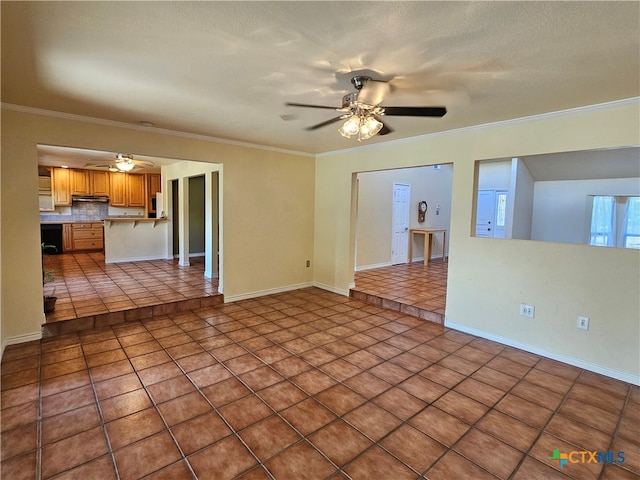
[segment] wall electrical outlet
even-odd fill
[[[310,267],[310,260],[307,260],[306,263],[306,267]]]
[[[520,316],[521,316],[529,318],[534,318],[535,314],[535,308],[534,306],[525,304],[521,304],[520,307]]]
[[[578,316],[577,319],[577,328],[580,329],[588,331],[589,327],[589,317],[583,316]]]

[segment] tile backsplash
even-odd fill
[[[40,214],[40,221],[45,222],[63,222],[67,221],[72,222],[82,221],[87,222],[98,221],[102,221],[105,217],[109,216],[109,205],[106,203],[80,202],[73,202],[71,207],[62,208],[59,213],[53,214]]]

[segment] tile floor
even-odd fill
[[[628,479],[640,477],[640,388],[396,312],[314,288],[301,290],[131,322],[7,347],[2,360],[1,397],[1,477],[9,479],[275,479],[515,479]],[[568,463],[561,468],[550,457],[557,448],[562,454],[574,451],[624,451],[624,464]]]
[[[446,301],[447,269],[448,263],[440,259],[430,261],[426,267],[422,262],[395,265],[376,269],[355,272],[355,286],[350,293],[353,298],[428,320],[443,325]]]
[[[56,275],[55,281],[45,284],[44,293],[51,296],[53,291],[58,298],[55,310],[46,315],[47,322],[54,322],[122,311],[217,294],[218,280],[204,278],[204,258],[192,258],[190,267],[179,267],[176,261],[161,260],[110,264],[105,264],[103,252],[70,254],[52,255],[45,257],[45,267],[51,269]]]

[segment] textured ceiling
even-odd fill
[[[149,120],[155,127],[310,153],[325,152],[358,146],[355,140],[342,138],[337,132],[338,123],[312,132],[303,129],[337,115],[330,110],[285,107],[285,101],[340,106],[341,96],[352,90],[349,80],[353,72],[368,71],[380,79],[389,80],[393,88],[381,104],[389,106],[445,105],[449,112],[442,118],[385,117],[394,133],[366,141],[373,143],[640,96],[640,2],[125,2],[2,2],[1,102],[135,124]]]

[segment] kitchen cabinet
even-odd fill
[[[145,207],[146,203],[145,174],[127,174],[127,199],[129,207]]]
[[[110,205],[120,207],[145,207],[145,174],[131,174],[119,172],[114,172],[110,174]]]
[[[71,191],[72,195],[82,195],[105,196],[109,196],[109,172],[104,171],[86,170],[79,170],[75,169],[70,171]]]
[[[147,202],[147,216],[150,218],[154,218],[157,216],[156,193],[161,192],[161,174],[147,174],[147,196],[148,194]]]
[[[67,223],[63,224],[63,251],[66,252],[81,250],[102,250],[104,246],[103,224],[100,222],[89,222],[85,223]]]
[[[71,196],[70,170],[62,168],[52,168],[52,175],[54,206],[71,206],[72,203]]]
[[[52,187],[51,168],[39,167],[38,187],[39,201],[39,211],[54,211]]]
[[[73,195],[91,195],[90,174],[89,170],[80,170],[72,169],[70,171],[71,193]]]
[[[63,226],[63,252],[73,251],[73,231],[72,224],[66,222]]]
[[[123,207],[127,207],[126,188],[126,178],[127,174],[120,172],[111,172],[110,175],[110,203],[112,206]]]
[[[90,173],[90,182],[92,195],[99,196],[109,196],[110,192],[110,179],[108,171],[96,171],[92,170]]]

